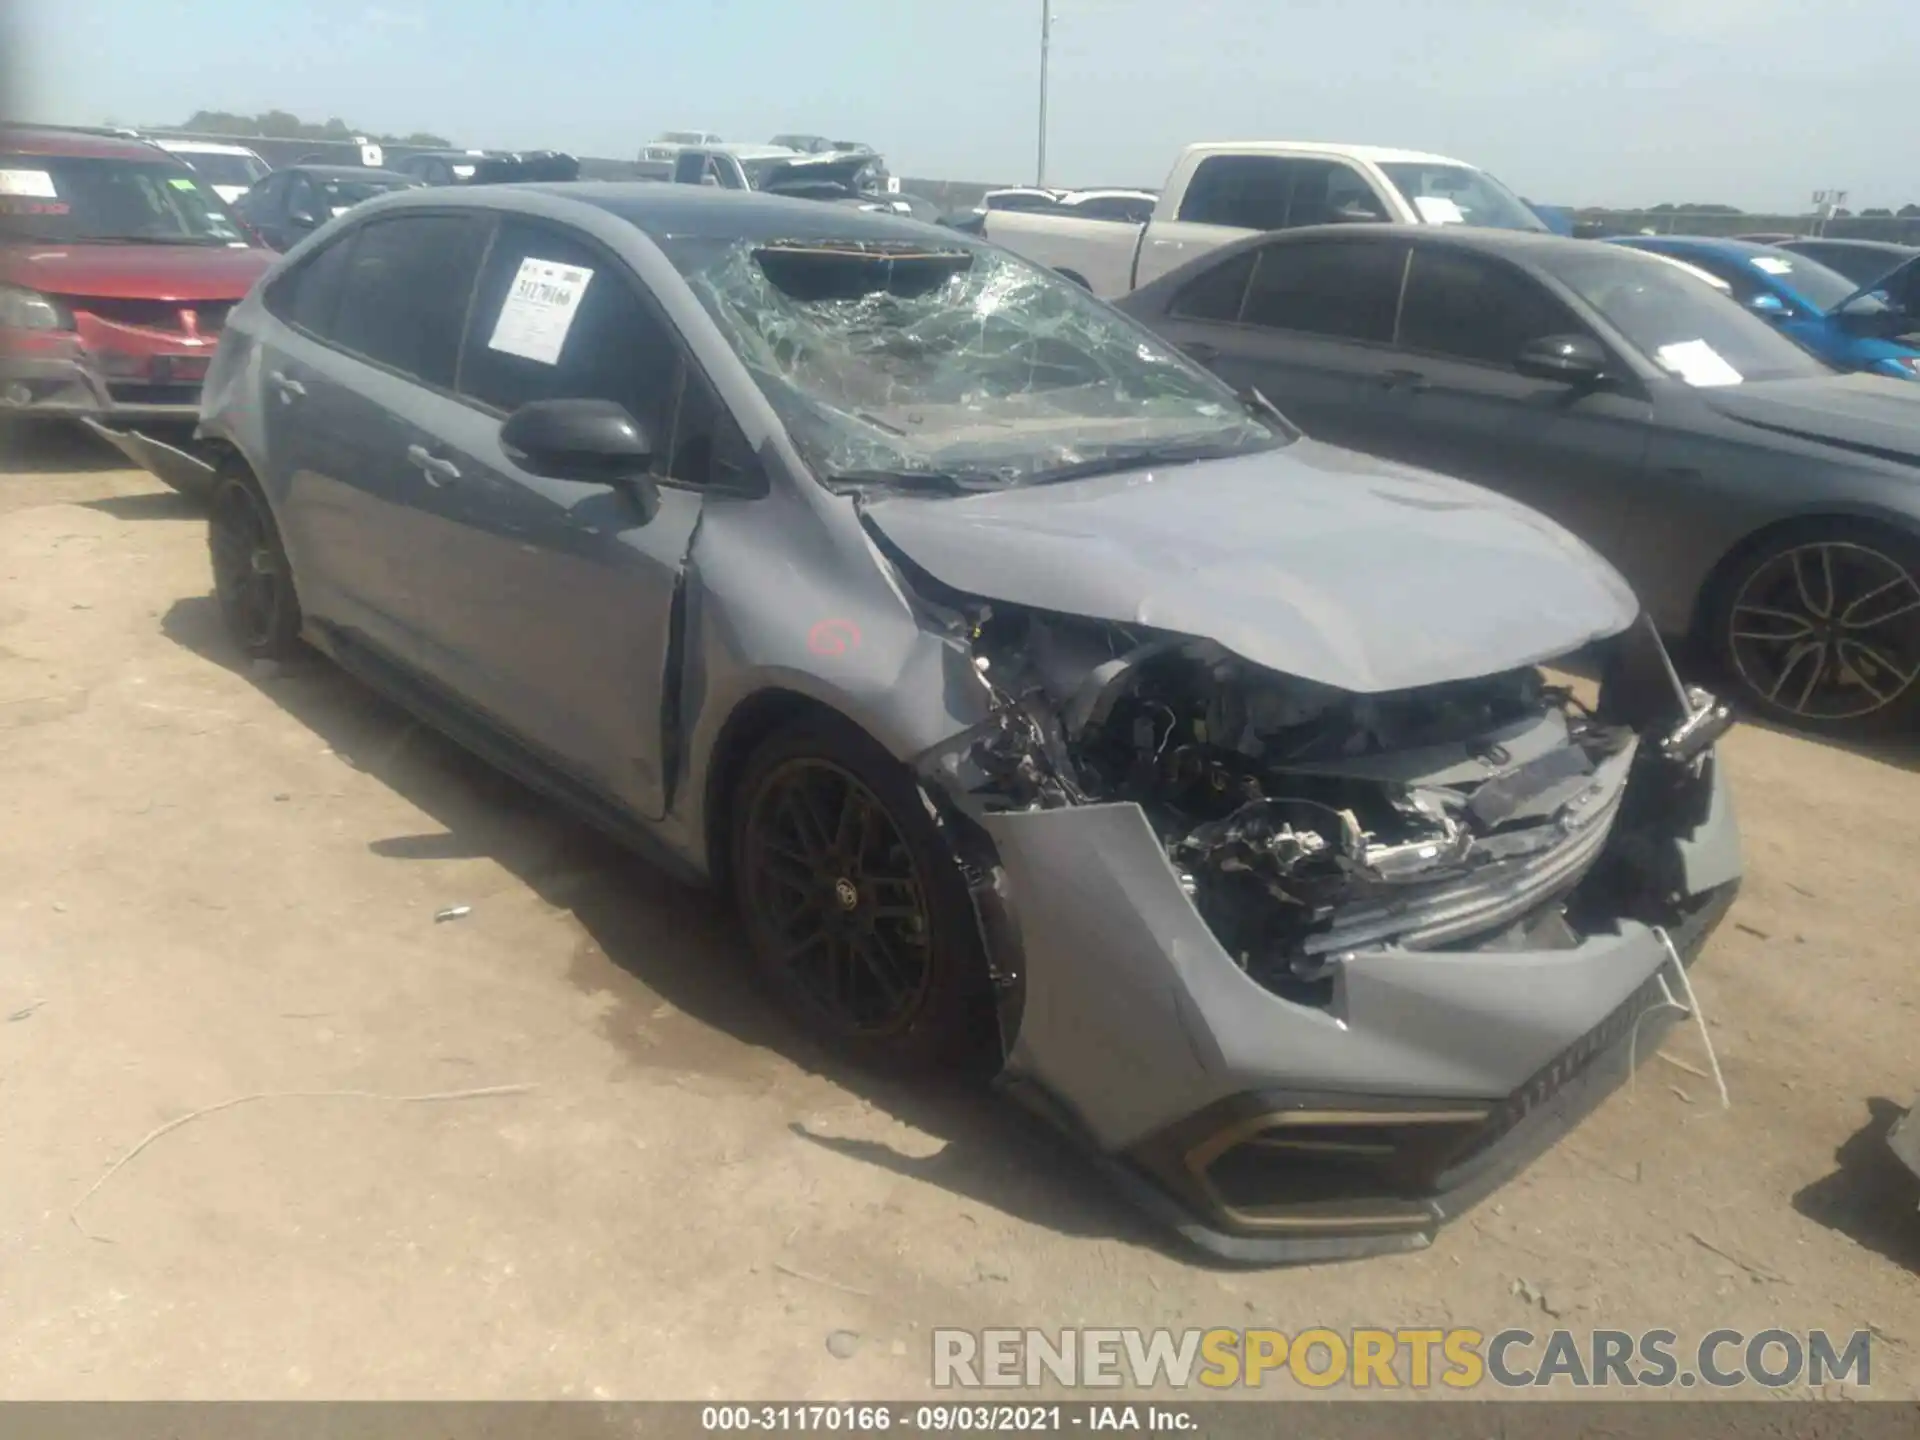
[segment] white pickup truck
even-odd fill
[[[1164,186],[1150,220],[1143,225],[1042,211],[990,210],[985,217],[985,238],[1027,258],[1056,270],[1107,299],[1117,298],[1209,250],[1254,232],[1330,223],[1388,222],[1472,225],[1507,229],[1546,230],[1546,225],[1524,201],[1487,173],[1465,162],[1431,154],[1358,145],[1279,141],[1197,143],[1185,149]]]

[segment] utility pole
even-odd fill
[[[1046,184],[1048,115],[1048,91],[1050,56],[1051,16],[1051,0],[1041,0],[1041,33],[1036,188],[1044,188]]]

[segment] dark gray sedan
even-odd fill
[[[1120,1183],[1198,1242],[1239,1258],[1307,1258],[1411,1247],[1525,1161],[1653,1051],[1691,958],[1733,899],[1741,864],[1725,778],[1713,751],[1728,712],[1679,684],[1620,576],[1560,526],[1485,490],[1314,442],[1065,279],[953,232],[852,208],[662,184],[436,189],[369,201],[298,247],[231,316],[206,389],[201,432],[219,460],[209,535],[221,612],[245,655],[284,658],[310,643],[450,734],[681,873],[731,892],[760,974],[794,1015],[851,1055],[897,1063],[991,1054],[1006,1085],[1087,1147]],[[1590,709],[1540,668],[1575,652],[1601,655],[1608,677]]]
[[[1665,635],[1702,642],[1755,711],[1792,724],[1842,732],[1916,722],[1920,697],[1920,387],[1897,380],[1836,373],[1715,290],[1716,280],[1677,261],[1560,237],[1457,228],[1362,225],[1261,236],[1212,253],[1125,298],[1121,306],[1236,385],[1258,387],[1315,438],[1462,476],[1529,503],[1581,535],[1622,570]]]

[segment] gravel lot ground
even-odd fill
[[[46,433],[17,442],[0,490],[0,1397],[909,1397],[925,1393],[934,1325],[1447,1326],[1874,1329],[1874,1396],[1920,1397],[1920,1213],[1879,1137],[1920,1085],[1920,768],[1911,754],[1860,754],[1747,726],[1727,742],[1749,849],[1748,890],[1695,972],[1734,1103],[1719,1109],[1696,1033],[1674,1031],[1660,1060],[1531,1170],[1416,1256],[1288,1271],[1221,1272],[1164,1245],[1049,1138],[985,1095],[934,1086],[898,1088],[842,1073],[789,1034],[743,985],[735,929],[711,901],[666,882],[321,663],[264,680],[235,671],[209,597],[203,528],[195,509],[76,438]],[[120,1157],[168,1120],[247,1097],[165,1133],[89,1193]],[[532,1090],[440,1102],[394,1099],[512,1084]]]

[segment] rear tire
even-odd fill
[[[1783,532],[1735,564],[1717,584],[1707,615],[1707,638],[1722,674],[1732,681],[1736,698],[1763,718],[1793,728],[1840,737],[1872,735],[1914,727],[1920,720],[1920,540],[1871,523],[1835,519],[1812,522]]]
[[[911,773],[862,731],[837,715],[809,715],[764,741],[747,760],[733,794],[731,868],[735,899],[758,973],[783,1009],[835,1051],[860,1063],[886,1069],[968,1068],[987,1057],[995,1030],[987,963],[975,910],[957,861],[928,812]]]
[[[268,501],[254,476],[237,462],[230,462],[217,476],[210,496],[209,547],[216,596],[224,626],[235,645],[249,660],[289,660],[300,654],[302,618],[288,559]]]

